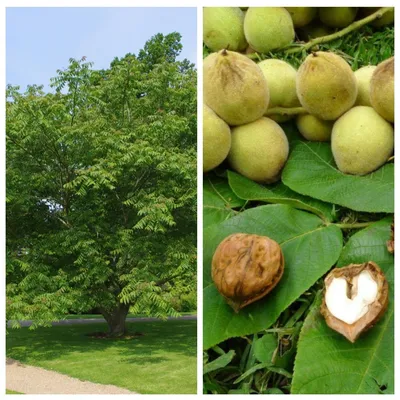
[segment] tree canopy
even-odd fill
[[[17,87],[8,86],[6,126],[7,146],[7,318],[11,320],[33,319],[35,326],[46,325],[69,312],[83,312],[95,308],[99,308],[109,324],[111,334],[121,334],[125,328],[124,320],[129,309],[159,316],[174,314],[174,308],[168,298],[168,289],[178,281],[181,287],[195,289],[196,263],[196,147],[197,140],[196,69],[188,60],[177,61],[182,47],[178,32],[167,35],[156,34],[137,55],[131,54],[113,60],[109,69],[95,70],[89,61],[71,59],[67,70],[58,70],[51,83],[54,93],[45,93],[42,86],[32,85],[22,94]]]

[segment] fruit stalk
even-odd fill
[[[373,221],[369,222],[351,223],[346,224],[346,223],[341,224],[339,223],[333,224],[343,230],[348,229],[355,229],[364,228],[369,226],[375,222]]]
[[[285,54],[292,54],[301,52],[306,51],[311,48],[317,45],[322,43],[326,43],[344,36],[351,32],[356,30],[369,23],[382,17],[386,13],[393,10],[393,7],[382,7],[374,13],[347,26],[347,27],[332,34],[315,38],[306,43],[299,45],[297,43],[296,47],[291,47],[282,52]],[[262,58],[256,51],[255,53],[247,54],[246,56],[254,60],[261,60]]]
[[[364,18],[354,22],[343,29],[332,34],[316,38],[315,38],[304,44],[296,47],[295,48],[291,48],[285,51],[285,54],[291,54],[301,52],[309,49],[316,45],[334,40],[344,36],[349,33],[356,30],[369,23],[381,17],[386,13],[393,10],[393,7],[382,7],[374,13]]]

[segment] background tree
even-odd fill
[[[122,335],[125,331],[125,320],[129,309],[161,317],[176,314],[168,292],[173,286],[195,289],[196,261],[196,69],[187,60],[176,61],[181,49],[179,33],[164,35],[158,34],[148,41],[137,57],[131,54],[113,61],[109,69],[97,71],[85,60],[71,60],[67,70],[59,71],[51,83],[56,93],[44,93],[42,87],[32,86],[22,95],[15,86],[7,88],[7,318],[12,320],[33,319],[33,326],[48,325],[69,312],[83,312],[98,307],[108,324],[110,335]]]

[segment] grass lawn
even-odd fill
[[[11,390],[6,389],[6,394],[24,394],[22,393]]]
[[[39,328],[33,331],[26,328],[15,330],[10,329],[7,338],[7,356],[23,363],[38,366],[60,372],[80,379],[103,384],[111,384],[144,394],[196,394],[196,321],[173,320],[171,321],[143,322],[127,323],[128,330],[145,334],[130,340],[93,339],[84,334],[106,330],[106,324],[94,324],[67,326],[54,326],[50,328]]]

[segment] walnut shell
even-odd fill
[[[220,243],[215,252],[212,261],[212,278],[219,292],[223,295],[230,306],[237,312],[244,307],[260,299],[270,292],[277,284],[281,278],[284,270],[284,256],[278,243],[268,237],[251,234],[237,233],[229,236]]]
[[[347,338],[350,342],[354,343],[362,333],[370,329],[382,317],[386,310],[388,305],[388,283],[381,269],[376,263],[370,261],[362,264],[351,264],[345,267],[333,269],[325,278],[325,287],[323,299],[320,310],[325,319],[328,326],[332,329],[338,332]],[[377,284],[377,295],[374,301],[368,307],[368,311],[359,319],[353,323],[349,324],[334,316],[329,310],[325,301],[327,289],[334,278],[343,278],[347,281],[348,289],[352,287],[353,279],[360,274],[364,270],[368,271],[371,275],[373,279]]]

